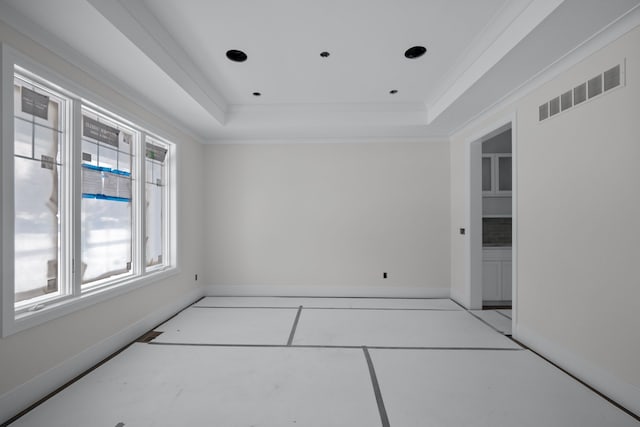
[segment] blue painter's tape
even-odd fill
[[[105,200],[109,201],[126,202],[131,202],[131,198],[127,198],[111,196],[108,196],[100,194],[94,194],[83,193],[82,198],[90,199]]]
[[[131,173],[129,172],[113,169],[106,167],[102,167],[84,163],[83,162],[82,167],[92,170],[111,173],[123,176],[130,177]]]
[[[123,176],[130,177],[132,173],[128,172],[115,169],[114,169],[110,171],[111,173]]]

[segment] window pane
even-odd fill
[[[117,150],[105,145],[100,145],[98,149],[98,166],[113,169],[117,169]]]
[[[132,218],[131,203],[118,201],[82,197],[82,285],[89,285],[103,279],[131,272],[132,260]]]
[[[14,232],[15,302],[25,305],[42,300],[42,296],[56,296],[65,293],[67,288],[62,285],[61,272],[61,243],[62,227],[60,207],[64,193],[61,189],[61,179],[64,167],[61,163],[63,148],[61,144],[65,137],[62,115],[66,101],[59,95],[36,86],[21,77],[15,77],[14,82],[14,154],[14,203],[15,213]]]
[[[47,128],[38,125],[34,125],[34,158],[37,160],[41,160],[42,156],[46,156],[58,162],[60,161],[58,146],[58,131]]]
[[[163,260],[164,235],[163,230],[163,206],[164,202],[163,193],[163,187],[153,184],[146,183],[146,242],[146,265],[150,266],[158,264],[162,264]]]
[[[59,251],[58,192],[59,179],[56,165],[51,169],[41,167],[40,162],[16,157],[14,165],[15,169],[15,302],[19,302],[49,293],[58,292],[58,255]]]
[[[511,157],[498,157],[499,166],[499,184],[499,191],[512,191],[512,161]]]
[[[168,261],[164,253],[166,240],[165,231],[165,223],[166,219],[165,204],[167,193],[166,180],[165,176],[166,170],[165,165],[167,161],[168,147],[158,141],[148,138],[145,148],[145,165],[146,221],[145,240],[146,266],[162,265]]]
[[[82,226],[81,230],[82,242],[81,254],[82,262],[82,286],[90,286],[102,284],[107,279],[133,273],[133,227],[132,182],[131,171],[132,159],[131,150],[133,133],[125,131],[120,123],[104,116],[83,110],[82,199]]]
[[[15,155],[24,156],[29,158],[33,158],[33,147],[32,143],[33,137],[33,124],[17,118],[14,121],[14,130],[15,138],[14,151]]]
[[[482,157],[482,191],[491,191],[492,184],[491,157]]]
[[[91,165],[98,166],[98,145],[95,143],[86,140],[82,140],[82,163]]]

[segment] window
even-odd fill
[[[70,100],[59,93],[20,76],[14,76],[14,156],[13,160],[14,180],[14,242],[15,306],[19,308],[69,294],[67,271],[64,267],[63,249],[66,233],[65,211],[60,208],[67,203],[67,194],[64,190],[67,183],[66,174],[68,168],[67,157],[69,135],[67,123]]]
[[[1,155],[3,172],[1,176],[2,201],[2,336],[7,335],[176,273],[175,186],[175,145],[128,120],[87,101],[91,96],[69,81],[62,87],[40,76],[49,73],[36,64],[25,61],[42,72],[36,75],[21,66],[18,52],[8,53],[3,45],[3,62],[10,58],[15,67],[3,67],[3,99],[7,100],[6,88],[12,88],[12,103],[3,102],[2,116],[3,136]]]
[[[104,115],[82,108],[82,147],[81,164],[82,168],[81,237],[82,244],[81,259],[81,279],[83,287],[97,286],[116,277],[125,277],[132,274],[132,259],[135,202],[133,198],[133,167],[135,160],[132,150],[139,139],[139,134],[132,129]]]
[[[168,196],[167,192],[168,178],[166,165],[169,161],[169,145],[147,135],[145,143],[145,216],[146,220],[145,241],[145,262],[147,267],[162,266],[168,261],[167,256],[168,251],[166,247],[167,241],[166,218],[168,214]]]

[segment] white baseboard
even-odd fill
[[[206,287],[204,294],[208,296],[287,296],[310,297],[375,297],[398,298],[450,298],[450,288],[408,287],[378,286],[307,286],[285,285],[211,285]]]
[[[513,337],[581,380],[609,398],[633,413],[640,416],[640,388],[613,376],[608,372],[583,359],[574,353],[559,345],[544,338],[521,325],[517,325],[513,333]]]
[[[50,369],[0,396],[0,422],[6,421],[39,400],[74,378],[92,367],[110,355],[127,345],[158,324],[203,296],[203,288],[198,288],[186,294],[175,301],[149,314],[140,320],[112,336],[86,349],[80,353],[66,360],[56,367]]]

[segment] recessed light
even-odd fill
[[[414,59],[422,56],[428,50],[423,46],[413,46],[405,51],[405,57],[410,59]]]
[[[260,95],[261,97],[261,93],[259,92],[253,92],[253,96],[259,97]]]
[[[247,60],[247,55],[243,51],[237,50],[228,50],[226,53],[227,58],[232,61],[237,62],[243,62]]]
[[[326,58],[330,56],[330,53],[326,51],[324,51],[320,53],[320,55],[322,58]]]
[[[393,94],[397,94],[398,92],[398,90],[394,89],[392,91],[391,89],[389,93],[393,95]]]

